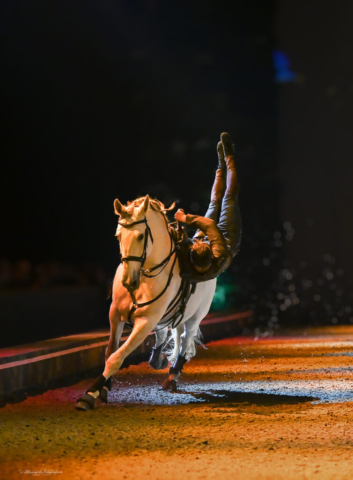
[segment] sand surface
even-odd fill
[[[0,480],[7,480],[49,476],[60,480],[69,479],[212,479],[353,479],[353,327],[334,327],[306,331],[299,331],[273,338],[238,337],[210,343],[207,350],[199,349],[196,358],[186,365],[177,393],[163,392],[159,388],[167,372],[152,371],[146,363],[124,369],[116,376],[109,404],[99,404],[89,413],[74,410],[74,402],[93,381],[85,380],[71,387],[56,389],[0,409]]]

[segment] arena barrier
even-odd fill
[[[83,377],[93,377],[102,372],[104,364],[104,356],[109,337],[109,330],[102,330],[56,338],[31,344],[5,348],[0,349],[0,406],[24,400],[29,396],[42,393],[46,390],[76,383]],[[205,343],[241,333],[244,328],[252,325],[253,311],[243,311],[234,313],[222,314],[210,314],[200,323]],[[154,343],[154,334],[150,334],[148,338],[133,352],[123,364],[123,368],[131,364],[136,364],[148,359]],[[129,330],[123,330],[122,343],[128,338]]]

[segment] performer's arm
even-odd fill
[[[217,226],[214,220],[204,217],[190,214],[186,215],[183,210],[179,209],[175,215],[175,219],[186,224],[195,229],[201,230],[204,235],[208,237],[212,251],[213,257],[218,259],[219,257],[224,255],[228,256],[228,248],[222,234],[220,230]]]
[[[192,228],[201,230],[204,235],[208,237],[212,251],[213,257],[219,258],[219,257],[224,255],[228,250],[226,243],[220,230],[216,224],[214,220],[205,217],[187,214],[185,223]]]

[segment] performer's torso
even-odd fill
[[[216,259],[213,259],[211,266],[206,273],[199,273],[195,268],[190,259],[190,251],[193,245],[193,240],[188,237],[185,232],[182,242],[180,244],[180,249],[178,253],[180,272],[181,277],[188,277],[191,282],[204,282],[215,278],[223,272],[228,267],[232,260],[232,256],[229,251],[225,250],[225,254]],[[207,237],[204,237],[203,241],[207,241]]]

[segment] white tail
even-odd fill
[[[182,324],[175,328],[171,329],[172,338],[170,342],[170,349],[166,352],[168,357],[169,362],[173,364],[176,360],[180,349],[181,341],[181,335],[183,334],[184,330],[184,324]]]
[[[181,336],[184,332],[184,323],[176,328],[171,330],[172,335],[169,344],[169,349],[165,353],[167,354],[169,362],[174,363],[180,351],[181,343]],[[189,360],[196,354],[196,345],[200,345],[206,348],[203,343],[203,339],[202,332],[198,328],[197,335],[193,337],[185,353],[186,359]]]

